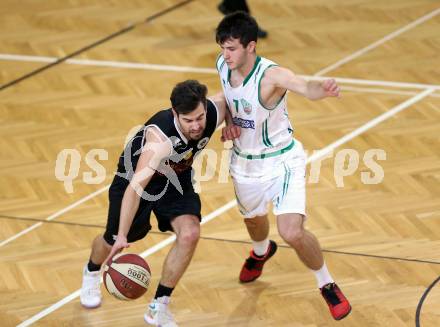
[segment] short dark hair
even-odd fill
[[[257,42],[258,32],[258,25],[255,19],[247,13],[239,11],[225,16],[219,24],[216,30],[216,43],[221,44],[231,38],[239,39],[241,44],[245,47],[252,41]]]
[[[173,88],[170,99],[173,109],[179,114],[187,114],[195,110],[199,104],[201,102],[206,110],[206,105],[207,87],[195,80],[186,80],[186,81],[179,83]]]

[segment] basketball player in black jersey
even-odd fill
[[[83,281],[80,298],[83,306],[90,308],[98,307],[101,303],[100,282],[100,269],[104,261],[123,249],[128,247],[130,243],[145,237],[150,229],[150,215],[153,210],[158,222],[160,231],[173,231],[176,235],[176,241],[165,259],[161,279],[155,296],[144,317],[146,322],[158,326],[177,326],[168,308],[169,298],[174,288],[188,266],[195,250],[200,235],[201,205],[199,196],[194,191],[192,183],[192,162],[197,153],[204,149],[217,127],[225,118],[225,101],[222,94],[206,99],[207,87],[191,79],[176,85],[171,94],[172,108],[160,111],[150,118],[127,145],[119,160],[117,173],[109,189],[109,209],[106,231],[93,241],[92,250],[89,262],[84,268]]]

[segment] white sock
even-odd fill
[[[334,283],[334,281],[331,276],[329,272],[325,263],[324,263],[322,267],[318,270],[312,270],[314,273],[317,281],[318,287],[318,288],[322,288],[325,285],[329,283]]]
[[[269,245],[269,240],[267,237],[265,240],[261,241],[252,241],[253,246],[253,250],[256,255],[261,256],[265,255],[268,249]]]

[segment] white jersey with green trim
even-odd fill
[[[219,55],[216,64],[225,96],[227,102],[235,124],[241,127],[241,134],[239,138],[234,140],[230,164],[231,175],[235,178],[254,179],[269,179],[284,172],[283,162],[285,157],[291,155],[297,141],[293,139],[293,129],[289,120],[285,94],[273,108],[267,108],[261,103],[260,94],[260,83],[267,69],[278,65],[267,59],[257,56],[253,69],[244,80],[242,84],[236,87],[232,87],[229,81],[231,73],[222,55]]]

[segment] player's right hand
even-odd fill
[[[241,132],[241,128],[239,126],[233,125],[229,125],[224,127],[223,126],[221,140],[223,142],[235,139],[236,138],[240,137]]]
[[[335,79],[329,79],[322,82],[322,86],[327,97],[340,97],[340,88],[336,82]]]
[[[130,245],[127,241],[127,238],[124,236],[118,234],[115,242],[108,256],[104,262],[108,265],[110,265],[113,257],[115,255],[122,251],[124,249],[130,247]]]

